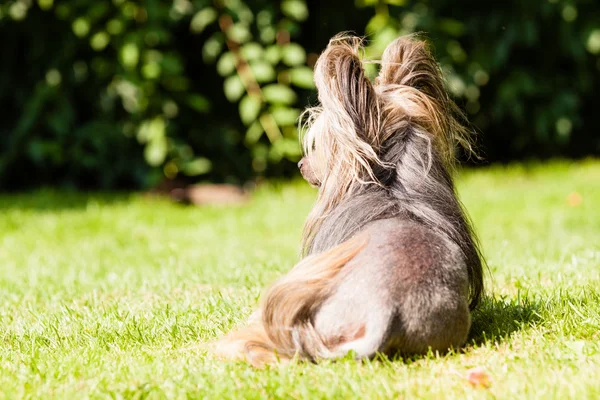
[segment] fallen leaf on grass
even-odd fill
[[[475,387],[482,387],[487,388],[491,386],[491,379],[489,375],[483,367],[475,367],[467,371],[467,379],[470,384]]]
[[[573,192],[568,195],[567,200],[569,206],[574,207],[578,206],[582,201],[582,196],[577,192]]]

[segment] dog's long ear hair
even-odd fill
[[[376,151],[381,143],[381,104],[373,86],[366,74],[359,56],[362,41],[356,37],[338,35],[331,40],[327,48],[320,56],[315,67],[314,77],[321,106],[307,110],[309,127],[303,139],[304,150],[320,183],[319,198],[307,220],[305,228],[304,244],[305,254],[318,229],[321,218],[334,208],[347,193],[353,192],[356,187],[367,182],[377,182],[373,172],[373,165],[383,164]]]
[[[307,129],[303,141],[304,150],[320,183],[319,199],[306,222],[303,249],[308,250],[324,216],[349,194],[364,184],[380,184],[376,171],[380,169],[393,169],[397,166],[381,158],[381,147],[391,135],[400,135],[410,127],[430,142],[429,152],[435,151],[438,158],[449,168],[453,167],[456,144],[471,148],[468,132],[459,121],[462,115],[446,91],[440,68],[431,55],[425,42],[410,36],[399,38],[387,47],[381,61],[381,70],[373,85],[367,77],[360,56],[362,40],[352,36],[338,35],[331,40],[327,48],[320,56],[315,67],[315,80],[321,106],[308,110]]]
[[[416,34],[398,38],[387,47],[382,57],[380,71],[375,83],[378,94],[385,98],[386,109],[384,113],[388,119],[386,125],[393,129],[398,129],[403,120],[425,133],[432,142],[431,150],[435,151],[447,168],[454,167],[456,146],[462,146],[468,153],[473,153],[471,133],[465,126],[466,120],[463,114],[450,97],[446,88],[441,69],[430,52],[427,42],[417,39]]]
[[[472,304],[476,304],[483,288],[480,254],[467,219],[455,195],[450,173],[453,169],[456,149],[460,146],[472,152],[470,133],[464,126],[465,119],[448,94],[440,67],[432,56],[426,42],[413,36],[401,37],[389,45],[382,56],[380,73],[373,84],[366,75],[360,56],[361,40],[355,37],[339,36],[332,39],[315,66],[315,80],[321,106],[309,110],[308,128],[303,140],[304,150],[320,183],[318,199],[307,219],[303,237],[303,251],[305,255],[323,247],[319,241],[324,236],[332,236],[332,231],[340,229],[323,223],[334,210],[339,215],[345,208],[339,206],[373,184],[382,189],[381,196],[386,196],[386,192],[393,192],[400,203],[407,203],[404,208],[435,229],[445,232],[463,249],[469,266]],[[354,220],[352,225],[360,226],[377,215],[360,216],[365,221]],[[389,209],[398,203],[391,199]]]
[[[310,114],[312,125],[304,138],[304,150],[314,162],[312,166],[321,178],[321,186],[325,186],[327,180],[334,180],[338,184],[360,182],[374,178],[371,174],[372,164],[378,162],[378,156],[375,150],[378,144],[380,125],[380,104],[372,84],[366,75],[358,54],[361,47],[361,40],[356,37],[347,37],[338,35],[332,39],[316,63],[314,77],[321,107],[306,110]]]

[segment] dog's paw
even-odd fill
[[[234,340],[225,338],[209,344],[208,349],[209,353],[218,359],[225,361],[247,361],[246,352],[246,345],[247,341],[242,339]]]

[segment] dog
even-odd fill
[[[302,174],[311,185],[318,187],[318,198],[306,221],[303,236],[303,259],[264,294],[259,308],[250,318],[246,326],[229,334],[213,346],[213,353],[225,359],[244,360],[257,367],[294,358],[313,361],[341,358],[351,352],[356,359],[372,358],[377,354],[418,354],[455,349],[465,344],[471,324],[470,312],[478,305],[483,293],[483,260],[471,224],[457,197],[452,177],[458,146],[471,150],[471,136],[464,123],[465,119],[446,91],[442,74],[425,41],[413,36],[400,37],[388,46],[383,54],[379,73],[373,82],[367,77],[360,57],[362,43],[360,38],[340,35],[333,38],[315,65],[315,79],[320,105],[307,111],[307,129],[303,141],[305,155],[298,165]]]

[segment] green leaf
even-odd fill
[[[241,52],[244,58],[249,61],[256,60],[262,58],[264,54],[264,50],[262,46],[255,42],[251,42],[246,44],[241,48]]]
[[[153,49],[149,49],[144,52],[144,54],[143,58],[145,62],[159,62],[164,58],[163,53],[157,50]]]
[[[72,10],[67,3],[60,3],[56,5],[55,10],[56,16],[57,16],[59,20],[66,20],[70,17]]]
[[[297,67],[290,70],[290,79],[293,85],[302,88],[306,89],[310,89],[314,88],[313,71],[310,67],[302,66],[301,67]]]
[[[147,144],[144,150],[144,157],[148,164],[155,167],[161,165],[165,161],[167,153],[167,142],[165,136],[152,141]]]
[[[38,4],[42,10],[46,11],[52,8],[54,1],[52,0],[38,0]]]
[[[600,29],[595,29],[590,32],[590,33],[587,39],[586,44],[586,49],[592,54],[600,54]]]
[[[277,162],[283,158],[297,159],[302,153],[300,144],[297,139],[283,137],[276,141],[275,141],[269,150],[269,154],[268,156],[271,161]]]
[[[132,43],[126,43],[121,49],[120,54],[121,62],[126,68],[131,69],[135,67],[139,61],[139,50],[136,44]]]
[[[231,102],[235,102],[241,98],[245,91],[245,88],[239,76],[237,75],[233,75],[224,80],[224,93],[227,99]]]
[[[235,55],[231,52],[225,52],[219,59],[216,66],[217,71],[220,75],[224,77],[229,75],[235,71],[235,66],[236,62]]]
[[[103,18],[109,11],[109,6],[107,2],[103,2],[97,1],[99,2],[94,2],[90,3],[91,7],[87,9],[87,15],[91,20],[96,21]]]
[[[124,27],[122,21],[121,21],[117,19],[112,19],[107,22],[106,27],[107,32],[111,34],[112,35],[118,35],[122,33]]]
[[[306,53],[304,49],[299,44],[291,43],[287,45],[282,49],[282,59],[285,64],[289,66],[294,66],[303,64],[306,60]]]
[[[247,144],[251,145],[257,142],[260,138],[264,132],[264,129],[261,123],[257,120],[251,124],[246,133],[245,140]]]
[[[361,8],[362,7],[370,7],[375,6],[378,4],[379,0],[358,0],[357,3],[357,7]]]
[[[150,80],[158,78],[160,75],[160,65],[157,63],[151,62],[153,63],[144,64],[142,67],[142,75],[145,79],[149,79]]]
[[[54,68],[47,71],[45,78],[46,79],[46,83],[50,86],[57,86],[61,84],[62,78],[61,72]]]
[[[164,136],[165,128],[165,124],[164,120],[160,117],[156,117],[155,119],[143,121],[139,126],[137,134],[137,138],[140,143],[147,143],[159,137]]]
[[[203,61],[207,63],[211,63],[215,61],[218,56],[222,51],[224,43],[224,39],[222,34],[219,32],[214,34],[208,39],[206,41],[203,46],[202,51]]]
[[[149,165],[154,166],[158,166],[162,164],[166,158],[167,152],[166,125],[164,119],[161,117],[157,117],[152,120],[143,122],[138,129],[138,140],[142,143],[146,143],[144,150],[144,156]]]
[[[260,30],[260,40],[264,43],[266,44],[271,43],[276,39],[276,31],[274,27],[269,26]]]
[[[273,104],[282,104],[286,105],[293,104],[296,100],[296,93],[292,89],[287,86],[280,84],[271,84],[263,87],[263,93],[267,101]]]
[[[262,103],[259,97],[246,95],[242,99],[239,104],[239,114],[242,121],[245,125],[249,125],[256,120],[259,114],[262,107]]]
[[[187,98],[187,103],[190,107],[199,112],[204,113],[210,111],[211,105],[209,99],[202,95],[198,94],[190,94]]]
[[[439,22],[439,26],[441,30],[446,32],[451,35],[457,37],[462,35],[465,31],[465,25],[460,21],[453,19],[446,18],[448,19],[443,19]]]
[[[280,62],[281,56],[281,48],[277,45],[271,45],[266,49],[264,57],[266,61],[267,61],[273,65],[275,65]]]
[[[304,0],[284,0],[281,5],[281,9],[284,15],[293,19],[297,21],[303,21],[307,19],[309,15],[309,11]]]
[[[154,62],[149,62],[151,63],[144,64],[141,69],[141,72],[145,79],[151,80],[155,79],[159,77],[161,73],[161,67],[158,63]]]
[[[212,164],[210,160],[206,158],[202,157],[198,157],[198,158],[186,163],[182,166],[182,172],[186,175],[191,176],[195,176],[205,174],[209,172],[212,168]]]
[[[190,23],[190,31],[194,33],[198,34],[204,31],[208,25],[217,20],[218,14],[214,8],[209,7],[201,10],[196,13],[193,17]]]
[[[245,24],[241,23],[236,23],[230,27],[227,31],[227,35],[229,39],[234,41],[238,43],[242,43],[246,42],[252,38],[249,28]]]
[[[365,29],[366,33],[372,36],[385,27],[389,20],[389,14],[375,14],[370,20],[367,25]]]
[[[284,106],[275,106],[270,111],[278,126],[282,126],[295,125],[297,121],[300,114],[300,110],[299,109],[283,107]]]
[[[85,18],[81,17],[72,22],[72,29],[75,35],[80,38],[85,37],[89,32],[90,28],[90,24],[88,20]]]
[[[245,23],[247,24],[251,24],[254,20],[254,15],[251,10],[247,7],[243,7],[245,8],[239,10],[237,14],[238,17],[240,21]]]
[[[385,0],[385,4],[386,3],[390,5],[397,6],[402,6],[406,4],[406,0]]]
[[[275,77],[275,69],[268,63],[264,61],[255,61],[250,63],[250,67],[255,78],[259,83],[263,83],[273,81]]]
[[[459,42],[455,40],[452,40],[447,43],[446,49],[448,53],[456,63],[461,63],[466,61],[467,60],[467,56],[465,52],[462,48]]]
[[[371,52],[370,56],[380,57],[383,52],[389,43],[396,39],[398,35],[398,31],[393,27],[389,25],[387,25],[377,32],[372,41],[369,49]]]
[[[287,138],[284,137],[279,140],[275,142],[271,150],[275,150],[278,154],[278,158],[287,157],[285,158],[297,159],[302,153],[301,147],[297,139]],[[270,154],[271,158],[273,156]]]
[[[263,10],[259,12],[258,13],[256,19],[258,28],[261,30],[265,28],[270,26],[273,22],[273,15],[271,11],[267,10]]]
[[[179,55],[175,53],[176,54],[167,54],[162,57],[160,61],[161,66],[168,74],[173,75],[181,75],[183,72],[183,64]]]

